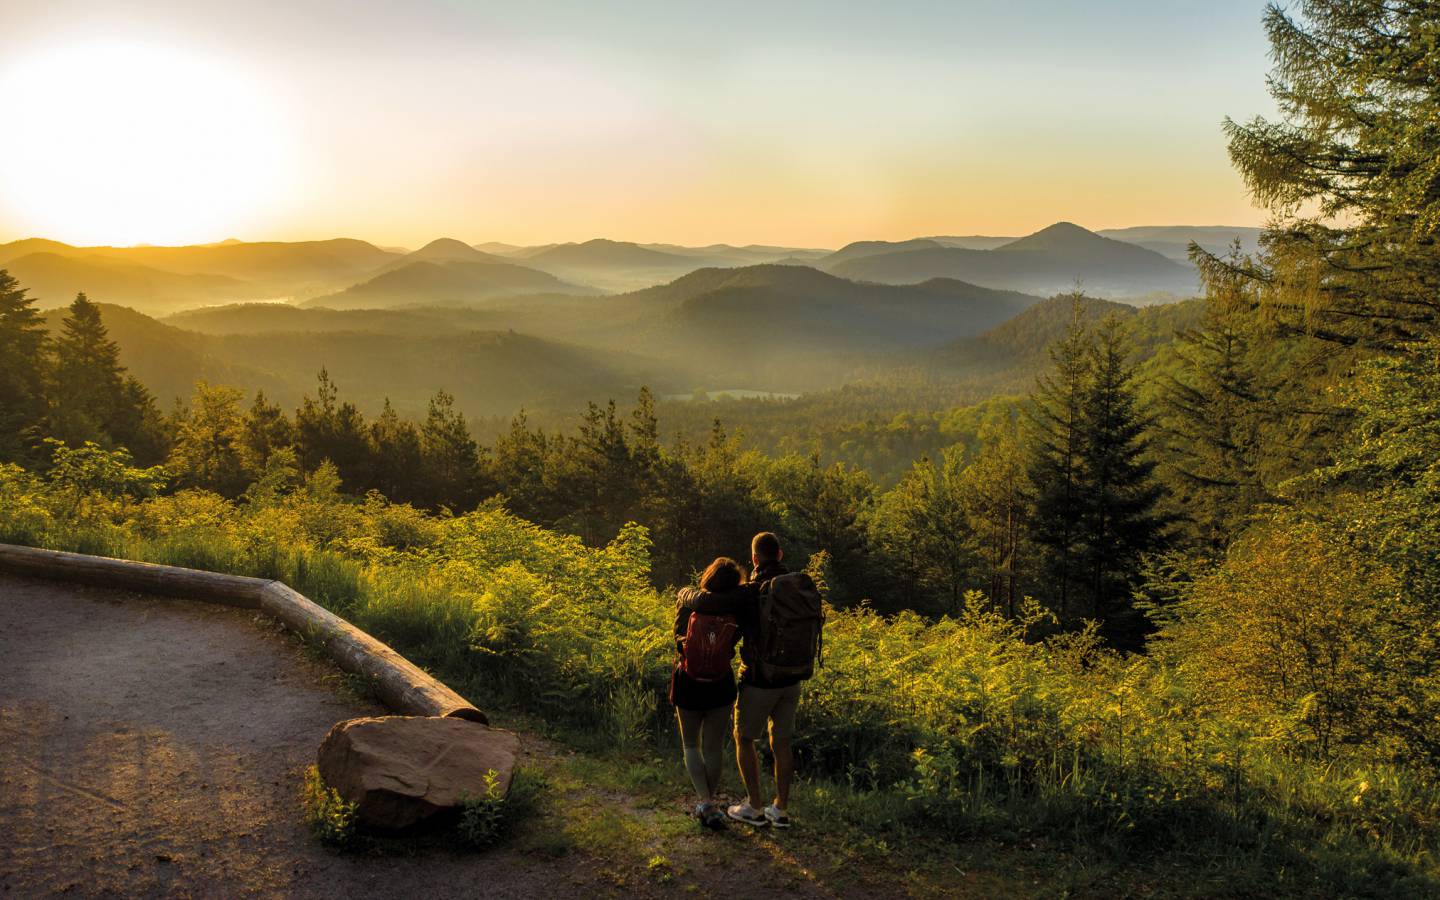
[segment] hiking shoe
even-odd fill
[[[709,820],[715,810],[713,804],[709,802],[701,801],[694,806],[693,815],[701,827],[711,827]]]
[[[772,825],[776,828],[787,828],[791,827],[791,822],[786,812],[773,804],[766,806],[763,812],[764,818]]]
[[[726,826],[727,817],[725,811],[718,806],[713,804],[709,804],[707,809],[701,819],[702,824],[716,831],[723,830]]]
[[[764,814],[756,810],[746,802],[730,806],[726,811],[729,818],[741,822],[757,827],[762,827],[768,825],[769,821]]]

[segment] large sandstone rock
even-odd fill
[[[358,718],[337,723],[326,736],[318,752],[318,770],[325,782],[347,800],[357,803],[357,819],[362,824],[385,829],[402,829],[460,806],[462,794],[484,795],[486,771],[496,770],[501,791],[508,791],[520,744],[516,734],[456,718],[389,716],[374,718]]]

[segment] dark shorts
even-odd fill
[[[763,688],[748,684],[740,685],[736,702],[735,731],[739,738],[753,741],[762,739],[768,730],[772,743],[777,740],[787,740],[794,734],[796,715],[802,687],[798,683],[784,688]]]
[[[669,690],[669,700],[676,708],[702,711],[733,704],[736,699],[736,684],[733,674],[723,679],[713,682],[700,682],[688,676],[678,666],[673,670]]]

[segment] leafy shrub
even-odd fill
[[[462,811],[457,830],[462,841],[469,847],[482,849],[494,846],[510,834],[518,823],[532,812],[541,786],[539,782],[520,769],[513,773],[508,795],[500,792],[498,773],[493,769],[486,772],[484,792],[480,795],[462,795]]]
[[[306,768],[302,786],[302,800],[304,805],[306,821],[313,835],[326,846],[343,849],[353,845],[356,834],[355,804],[344,800],[336,791],[325,784],[315,765]]]
[[[1348,680],[1279,695],[1245,673],[1268,662],[1258,644],[1252,656],[1236,655],[1236,640],[1258,640],[1264,628],[1324,581],[1335,528],[1275,528],[1280,539],[1243,544],[1227,574],[1194,581],[1216,601],[1203,610],[1182,606],[1166,629],[1168,651],[1128,658],[1102,648],[1093,631],[1049,636],[1046,615],[1032,606],[1019,622],[1003,616],[976,593],[954,617],[882,616],[865,607],[828,612],[824,666],[807,685],[796,742],[801,772],[817,786],[816,802],[838,810],[856,804],[945,835],[1050,833],[1131,853],[1203,846],[1217,856],[1245,852],[1273,867],[1326,866],[1332,873],[1388,871],[1428,879],[1440,826],[1440,790],[1427,767],[1395,751],[1401,730],[1377,726],[1341,732],[1320,755],[1314,730],[1348,707],[1378,708],[1365,691],[1398,690],[1386,721],[1401,721],[1408,696],[1433,697],[1427,679],[1384,674],[1390,658],[1399,672],[1417,672],[1429,645],[1400,643],[1403,625],[1372,600],[1395,595],[1392,582],[1378,577],[1352,596],[1325,589],[1338,610],[1358,613],[1330,645],[1346,652]],[[378,500],[348,501],[326,485],[253,493],[236,502],[194,491],[156,498],[100,491],[78,497],[70,485],[0,466],[0,535],[61,549],[97,549],[160,562],[182,562],[285,579],[487,706],[522,710],[590,747],[632,750],[652,739],[671,660],[671,601],[649,586],[649,534],[631,526],[602,548],[535,526],[492,504],[461,516],[421,516]],[[506,801],[477,797],[466,817],[467,842],[493,842],[516,804],[518,784]],[[344,843],[350,826],[345,807],[307,779],[307,809],[322,840]],[[1301,580],[1277,580],[1266,560],[1282,560]],[[1329,614],[1314,619],[1322,634],[1335,626]]]

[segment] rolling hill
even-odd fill
[[[894,251],[851,258],[826,266],[829,272],[850,279],[896,284],[911,284],[934,278],[953,278],[988,287],[1051,295],[1071,289],[1079,281],[1088,293],[1119,297],[1163,291],[1192,295],[1199,287],[1195,270],[1153,251],[1101,236],[1070,223],[1058,223],[1036,233],[987,251],[943,246]]]
[[[212,303],[261,298],[254,286],[226,276],[203,274],[180,274],[99,256],[74,256],[51,252],[37,252],[10,259],[2,265],[28,290],[43,310],[66,305],[81,291],[97,302],[116,303],[155,313],[161,313]]]
[[[945,377],[964,379],[984,388],[989,393],[1028,392],[1036,375],[1049,364],[1049,348],[1066,334],[1073,312],[1071,297],[1056,296],[1037,303],[1014,317],[981,334],[952,341],[924,355],[925,363],[932,373]],[[1171,343],[1176,333],[1196,323],[1203,313],[1203,301],[1192,300],[1140,308],[1127,304],[1087,296],[1081,303],[1085,319],[1093,323],[1110,314],[1127,322],[1127,337],[1136,360],[1147,360],[1162,347]]]
[[[610,269],[659,268],[690,265],[694,262],[690,257],[642,247],[633,243],[601,239],[596,239],[582,243],[570,243],[553,246],[527,257],[533,264],[552,267]]]
[[[28,239],[0,245],[0,265],[12,270],[21,281],[31,280],[38,296],[43,281],[46,292],[66,294],[65,303],[80,289],[99,301],[120,303],[153,312],[166,312],[184,306],[194,306],[245,299],[294,299],[332,292],[352,284],[401,256],[352,238],[303,242],[243,242],[230,240],[217,244],[165,247],[79,247],[42,239]],[[27,266],[23,261],[39,252],[48,256]],[[175,276],[193,276],[188,281]]]
[[[465,304],[488,298],[540,293],[593,294],[591,289],[566,283],[548,273],[507,262],[438,262],[420,261],[408,263],[339,292],[320,296],[305,302],[305,306],[321,306],[339,309],[365,308],[369,309],[413,305]]]
[[[951,338],[980,333],[1038,301],[1035,297],[942,279],[916,285],[859,284],[805,266],[770,264],[731,269],[703,268],[664,285],[592,301],[608,322],[608,331],[589,338],[669,362],[708,382],[729,387],[789,392],[835,386],[869,358],[899,350],[931,347]]]
[[[811,268],[789,265],[765,265],[734,269],[704,269],[669,284],[629,296],[673,307],[668,322],[697,336],[718,329],[745,329],[750,341],[794,346],[809,345],[838,352],[931,344],[994,326],[1036,302],[1035,297],[942,279],[904,286],[856,283]]]
[[[515,262],[500,255],[484,252],[460,241],[449,238],[439,238],[428,243],[419,249],[391,259],[376,269],[366,274],[364,281],[368,281],[386,273],[396,271],[420,262],[445,264],[457,262],[470,263],[495,263],[511,265]]]
[[[916,250],[938,249],[946,245],[930,238],[918,238],[899,242],[873,240],[852,242],[816,262],[819,267],[826,270],[849,260],[889,253],[906,252]]]
[[[698,247],[669,244],[641,244],[642,247],[676,255],[708,259],[712,265],[751,265],[768,263],[787,258],[815,261],[830,255],[831,251],[822,249],[759,245],[736,246],[725,244],[716,244]]]
[[[602,239],[596,239],[582,243],[559,244],[528,253],[514,254],[526,264],[566,280],[592,285],[607,290],[626,291],[666,281],[708,265],[716,265],[716,260],[702,256],[666,252],[631,243]]]
[[[967,236],[932,236],[925,238],[945,246],[982,250],[994,249],[1017,239],[1015,237],[974,235]]]
[[[36,238],[0,246],[0,265],[16,256],[42,249],[65,256],[80,257],[101,257],[176,273],[221,275],[257,284],[296,283],[331,283],[372,271],[397,256],[363,241],[343,238],[323,241],[291,242],[250,242],[228,241],[218,244],[181,246],[79,247],[45,241],[43,247],[35,247]]]
[[[411,262],[422,261],[502,262],[507,262],[501,255],[485,252],[452,238],[439,238],[406,255],[402,260]]]
[[[175,327],[126,308],[106,304],[102,306],[104,322],[121,349],[121,362],[168,407],[175,397],[189,397],[197,378],[265,392],[285,407],[294,407],[314,386],[317,373],[324,367],[338,384],[344,397],[368,412],[378,411],[388,396],[402,414],[422,417],[429,397],[442,388],[454,394],[461,409],[472,417],[509,417],[522,406],[552,406],[572,410],[586,401],[631,395],[644,382],[661,391],[689,387],[689,381],[672,379],[661,366],[638,356],[550,341],[511,331],[457,329],[452,323],[439,330],[270,331],[250,333],[210,334]],[[46,316],[51,327],[57,329],[64,314],[57,310]],[[303,316],[328,311],[295,310]]]
[[[280,332],[316,332],[371,331],[393,334],[433,335],[463,330],[508,329],[515,323],[513,316],[498,312],[467,307],[409,307],[402,309],[334,309],[322,307],[302,307],[278,303],[242,303],[184,311],[164,318],[163,323],[183,329],[212,335],[261,334]]]

